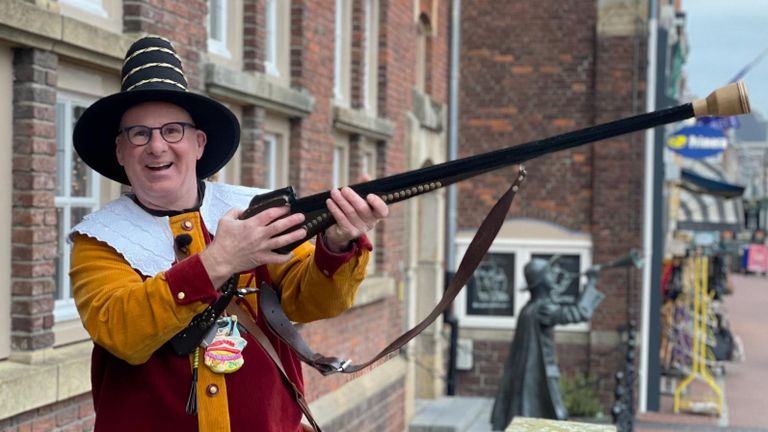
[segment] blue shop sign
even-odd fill
[[[683,127],[670,136],[667,140],[667,147],[673,151],[685,157],[695,159],[701,159],[718,154],[725,150],[728,144],[728,141],[722,129],[703,125],[695,125],[693,126]]]

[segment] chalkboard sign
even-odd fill
[[[485,256],[467,284],[467,294],[466,311],[467,315],[496,316],[513,317],[515,312],[514,293],[515,286],[514,270],[515,266],[515,253],[490,253]]]
[[[570,282],[564,290],[558,295],[558,300],[562,303],[575,303],[580,291],[580,279],[578,275],[580,271],[580,255],[559,255],[559,258],[555,261],[554,265],[559,268],[562,272],[558,283],[565,281],[565,279],[570,278]],[[549,260],[553,257],[553,254],[533,254],[531,259],[535,258]]]

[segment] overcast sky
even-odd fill
[[[704,97],[713,90],[726,84],[743,68],[768,48],[768,0],[683,0],[682,7],[687,15],[686,29],[690,51],[685,67],[690,91],[698,97]],[[759,111],[764,118],[768,117],[768,54],[743,77],[746,83],[753,111]]]

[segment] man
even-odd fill
[[[576,304],[570,305],[559,304],[557,300],[560,293],[570,282],[570,278],[558,282],[558,276],[562,274],[555,264],[556,256],[550,261],[534,258],[524,267],[524,273],[531,298],[521,311],[517,321],[514,337],[504,369],[502,381],[494,403],[491,419],[493,430],[505,430],[515,416],[556,419],[562,420],[567,418],[567,411],[561,399],[559,384],[559,378],[554,339],[554,325],[573,323],[590,320],[593,312],[604,296],[595,287],[597,272],[594,268],[587,271],[588,281]]]
[[[145,37],[132,44],[125,57],[121,92],[100,99],[83,113],[74,130],[74,146],[87,165],[109,178],[130,186],[132,191],[85,218],[71,233],[73,295],[83,322],[93,340],[92,381],[97,431],[299,431],[302,412],[290,387],[303,391],[301,365],[287,344],[275,338],[257,312],[257,295],[246,296],[246,316],[220,316],[208,340],[189,355],[176,355],[168,341],[187,327],[191,320],[221,297],[220,288],[234,275],[240,275],[238,287],[257,287],[263,282],[272,283],[280,293],[282,306],[290,320],[306,322],[338,315],[352,305],[357,288],[364,277],[371,246],[364,234],[389,213],[386,204],[376,196],[361,197],[348,188],[333,191],[327,206],[337,222],[316,240],[316,247],[306,241],[289,254],[279,254],[272,251],[304,239],[303,214],[289,215],[288,208],[272,208],[244,220],[237,219],[252,197],[265,191],[202,181],[223,167],[235,152],[239,139],[239,124],[228,108],[205,96],[187,92],[181,62],[169,41],[158,37]],[[247,319],[264,330],[280,366],[265,352],[269,350],[239,324]],[[286,384],[278,367],[285,369]]]

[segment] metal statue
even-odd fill
[[[554,325],[588,321],[604,296],[595,286],[599,272],[608,268],[640,264],[638,253],[634,251],[627,256],[604,265],[596,265],[586,270],[587,281],[580,296],[573,304],[562,304],[557,301],[559,294],[568,286],[575,275],[564,273],[556,264],[558,255],[549,260],[534,258],[524,267],[524,274],[531,297],[520,313],[510,351],[504,368],[502,381],[494,403],[491,419],[493,430],[504,430],[515,416],[544,418],[564,420],[568,414],[561,398],[559,383],[559,371],[556,358],[554,338]]]

